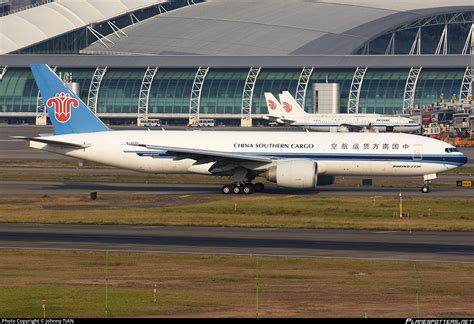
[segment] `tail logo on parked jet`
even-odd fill
[[[79,103],[77,99],[71,97],[66,93],[62,92],[60,93],[56,93],[55,97],[51,98],[47,100],[46,104],[48,108],[52,108],[54,105],[54,115],[57,121],[61,123],[65,123],[70,120],[71,116],[71,107],[75,108],[79,108]]]
[[[268,107],[269,105],[270,109],[275,110],[277,106],[275,102],[276,101],[270,100],[268,100]]]
[[[292,105],[291,105],[287,102],[283,102],[283,107],[285,111],[289,113],[289,111],[290,113],[292,109]]]

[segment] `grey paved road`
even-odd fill
[[[139,194],[201,194],[199,193],[222,195],[220,189],[221,185],[191,184],[155,184],[133,183],[113,183],[64,182],[30,181],[0,181],[0,195],[84,195],[91,191],[101,191],[122,193]],[[398,196],[400,192],[405,195],[409,196],[438,197],[459,197],[474,198],[474,188],[434,188],[429,194],[422,194],[419,188],[388,188],[366,187],[335,187],[333,186],[321,187],[314,191],[310,190],[291,190],[278,187],[274,185],[266,186],[265,193],[286,195],[290,194],[301,195],[342,196]]]
[[[215,228],[203,227],[167,227],[145,226],[95,225],[42,225],[20,224],[0,224],[0,249],[33,249],[78,250],[169,253],[186,254],[238,255],[256,255],[325,258],[415,261],[474,263],[474,236],[469,232],[406,232],[384,231],[340,230],[278,229]]]

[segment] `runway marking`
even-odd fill
[[[112,248],[110,249],[81,248],[83,249],[75,248],[36,248],[14,247],[0,247],[0,250],[19,250],[26,251],[30,250],[51,251],[91,252],[106,252],[129,253],[148,253],[186,255],[199,255],[224,256],[269,257],[294,258],[320,259],[351,260],[374,261],[405,262],[423,262],[428,263],[459,264],[474,264],[474,261],[453,261],[425,259],[397,258],[380,258],[358,257],[344,257],[332,256],[310,255],[286,254],[249,253],[236,253],[218,252],[208,253],[202,252],[180,251],[153,250],[117,249]]]
[[[401,231],[378,231],[376,232],[372,232],[375,234],[385,234],[394,233],[398,233]]]

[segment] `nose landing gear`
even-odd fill
[[[431,191],[432,187],[431,180],[436,179],[437,177],[437,175],[435,174],[424,175],[424,184],[421,189],[421,192],[424,193],[428,193]]]
[[[429,193],[431,190],[431,182],[424,182],[426,183],[422,186],[421,191],[423,193]]]

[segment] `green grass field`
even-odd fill
[[[33,196],[5,195],[0,198],[0,222],[41,223],[121,224],[205,226],[320,228],[373,229],[400,230],[474,231],[474,198],[446,198],[404,197],[404,211],[409,212],[410,218],[399,219],[399,197],[341,197],[333,198],[301,195],[289,196],[276,195],[232,196],[198,195],[154,195],[99,193],[99,199],[91,202],[85,192],[83,196]]]
[[[8,251],[2,250],[0,257],[0,317],[43,317],[42,304],[46,305],[46,317],[106,317],[106,304],[108,317],[153,317],[157,316],[208,317],[256,317],[277,317],[470,317],[474,316],[474,293],[472,289],[473,264],[450,264],[387,262],[259,257],[258,306],[257,301],[257,257],[245,257],[165,255],[149,253],[136,254],[108,253],[106,267],[106,253],[33,251]],[[156,304],[153,292],[156,287]]]

